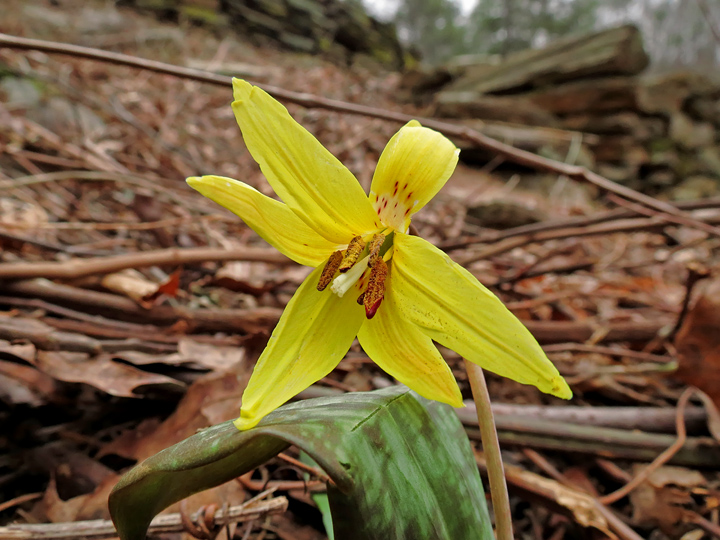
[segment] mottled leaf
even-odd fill
[[[122,540],[143,540],[152,517],[171,504],[193,493],[221,484],[255,468],[292,444],[309,454],[334,481],[328,490],[336,538],[353,539],[431,538],[438,539],[493,539],[481,482],[468,440],[457,417],[449,406],[427,400],[404,388],[395,387],[378,391],[309,400],[285,405],[265,417],[255,428],[241,432],[228,422],[211,427],[151,457],[126,474],[118,484],[109,499],[110,511]]]

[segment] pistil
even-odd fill
[[[340,297],[341,297],[357,282],[368,267],[369,256],[367,256],[358,262],[347,272],[338,276],[338,277],[334,279],[331,286],[331,290]]]

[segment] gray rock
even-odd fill
[[[11,108],[32,108],[37,106],[42,98],[42,94],[36,82],[30,79],[10,76],[11,77],[5,77],[0,80],[0,93],[5,95],[4,103]]]

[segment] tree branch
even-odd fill
[[[460,138],[482,148],[490,150],[515,162],[534,169],[566,176],[578,181],[588,182],[602,189],[674,217],[684,224],[720,237],[720,229],[694,219],[672,205],[613,182],[583,167],[564,163],[515,148],[472,129],[427,118],[419,118],[401,113],[324,98],[310,94],[290,91],[271,85],[259,84],[259,86],[278,99],[309,108],[318,108],[403,123],[417,119],[426,126],[448,135]],[[138,68],[220,86],[230,86],[232,78],[213,73],[88,47],[0,34],[0,47],[29,50],[37,50],[49,53],[61,54]]]

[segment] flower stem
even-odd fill
[[[483,450],[486,458],[490,489],[495,518],[497,540],[513,540],[512,520],[509,499],[500,449],[489,395],[482,368],[466,360],[465,364],[476,408]]]

